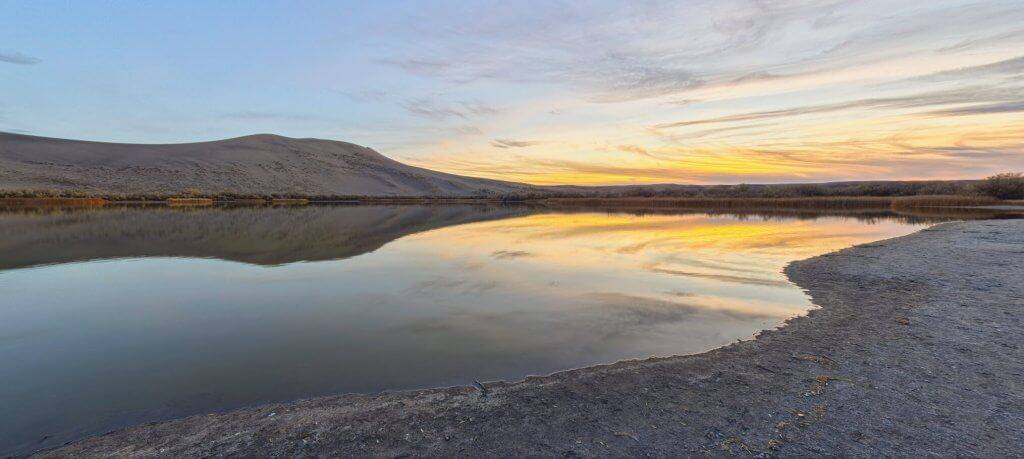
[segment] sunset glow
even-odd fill
[[[175,143],[270,132],[293,137],[319,137],[363,144],[399,161],[452,173],[540,184],[717,183],[943,178],[975,178],[1024,166],[1024,3],[1014,0],[908,2],[823,0],[764,2],[738,0],[667,2],[444,2],[430,9],[399,2],[337,4],[313,2],[294,10],[289,2],[264,3],[258,8],[226,3],[206,4],[201,16],[178,4],[7,3],[0,24],[0,130],[46,136],[136,143]]]

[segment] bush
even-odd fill
[[[994,197],[1000,199],[1024,199],[1024,174],[1020,173],[1002,173],[989,177],[977,185],[978,191],[982,194]]]

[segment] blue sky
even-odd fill
[[[1024,166],[1024,1],[884,1],[811,0],[774,2],[746,0],[651,2],[240,2],[68,2],[0,1],[0,130],[36,135],[120,142],[167,143],[207,140],[259,133],[344,140],[369,146],[399,160],[450,172],[539,183],[770,182],[853,179],[974,177]]]

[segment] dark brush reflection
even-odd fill
[[[463,205],[444,206],[334,206],[173,208],[160,206],[125,206],[67,210],[25,209],[0,212],[0,271],[34,266],[104,259],[148,257],[180,257],[213,258],[263,265],[275,265],[303,261],[318,261],[347,258],[375,250],[393,240],[414,233],[460,224],[526,215],[532,211],[523,207]]]

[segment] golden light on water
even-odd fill
[[[554,295],[577,295],[583,292],[623,298],[643,299],[724,311],[742,311],[776,317],[787,317],[807,308],[807,299],[787,282],[781,271],[788,263],[860,243],[910,233],[914,227],[895,223],[855,224],[840,218],[767,220],[697,215],[645,215],[590,213],[555,213],[464,225],[413,235],[396,243],[404,250],[428,252],[442,246],[476,275],[519,284],[523,289]],[[572,281],[572,285],[548,286],[549,280]]]

